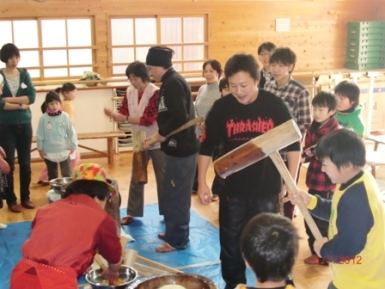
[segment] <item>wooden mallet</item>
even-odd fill
[[[292,143],[300,140],[301,134],[296,124],[292,119],[284,123],[249,141],[221,157],[214,162],[214,168],[218,175],[224,178],[257,162],[266,157],[270,157],[283,179],[287,187],[289,193],[296,194],[298,189],[278,151]],[[316,240],[323,238],[311,215],[300,198],[301,202],[298,206]]]

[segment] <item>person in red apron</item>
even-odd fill
[[[24,244],[22,248],[23,259],[14,267],[11,276],[11,289],[27,288],[32,289],[67,289],[78,288],[77,280],[91,265],[97,250],[109,263],[108,269],[103,274],[108,278],[117,278],[121,262],[122,247],[114,221],[103,209],[108,199],[116,193],[115,189],[107,183],[105,170],[99,164],[85,163],[74,169],[72,176],[73,180],[67,187],[63,198],[39,210],[32,224],[32,231],[30,237]]]

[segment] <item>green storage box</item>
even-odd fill
[[[384,56],[368,57],[351,57],[347,55],[346,58],[346,62],[348,62],[354,64],[361,64],[378,63],[385,63],[385,59]]]
[[[385,33],[361,33],[359,34],[348,34],[348,42],[357,41],[355,42],[360,42],[364,40],[375,41],[379,42],[383,42],[383,41],[385,37]]]
[[[350,58],[361,58],[365,57],[369,58],[376,57],[385,57],[385,52],[384,48],[380,46],[380,49],[377,51],[363,51],[351,49],[347,49],[346,54],[347,59]]]
[[[354,53],[358,55],[358,53],[363,52],[376,52],[374,53],[380,52],[385,53],[385,42],[384,40],[383,45],[370,45],[372,46],[366,45],[359,45],[355,42],[354,42],[349,45],[347,45],[347,53]]]
[[[353,46],[383,46],[385,42],[385,36],[382,36],[382,38],[376,38],[366,39],[358,37],[349,37],[347,40],[347,45],[348,47]]]
[[[348,22],[348,29],[353,29],[357,30],[371,28],[385,28],[385,22],[375,21],[362,21],[360,22]]]
[[[385,68],[385,64],[383,63],[362,63],[358,64],[356,63],[346,62],[345,64],[345,68],[355,70],[366,70],[381,69]]]

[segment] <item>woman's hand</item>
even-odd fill
[[[106,107],[104,107],[104,111],[105,115],[108,115],[106,116],[110,117],[114,119],[113,112],[112,110]]]
[[[166,137],[161,136],[157,130],[156,132],[152,134],[152,135],[148,137],[143,140],[143,147],[142,145],[143,150],[147,150],[153,147],[156,142],[164,142],[166,139]]]
[[[39,150],[38,152],[39,152],[40,157],[44,160],[45,159],[45,155],[44,151]]]

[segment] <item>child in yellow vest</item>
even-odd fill
[[[335,276],[327,289],[359,288],[372,289],[385,288],[385,207],[382,201],[377,183],[371,174],[361,169],[365,164],[365,146],[360,136],[352,130],[340,129],[331,132],[320,139],[316,148],[316,155],[322,164],[322,170],[328,175],[332,182],[337,184],[332,201],[300,191],[296,196],[290,196],[290,201],[294,204],[298,204],[300,196],[313,215],[329,222],[328,236],[314,242],[314,251],[322,258],[329,263]]]

